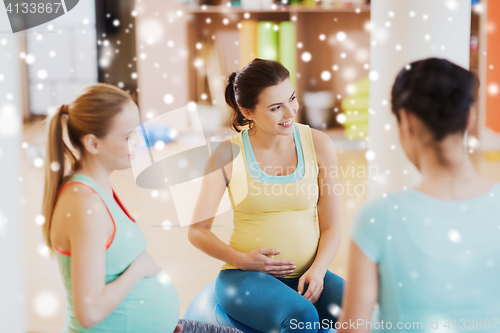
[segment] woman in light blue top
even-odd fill
[[[148,252],[146,240],[135,220],[130,216],[110,184],[111,171],[128,168],[133,157],[129,150],[138,146],[128,139],[140,123],[139,111],[129,94],[119,88],[106,84],[97,84],[87,88],[69,105],[62,105],[51,119],[47,148],[47,161],[43,207],[45,240],[50,249],[55,251],[66,290],[68,303],[63,333],[89,332],[98,333],[116,332],[139,333],[146,332],[165,333],[180,332],[183,327],[178,325],[179,299],[176,291],[166,274],[160,273],[160,269]],[[67,137],[62,136],[64,126]]]
[[[392,109],[397,118],[401,144],[408,158],[422,174],[422,181],[417,187],[368,202],[358,212],[352,231],[349,277],[344,295],[341,332],[395,331],[411,332],[415,331],[448,332],[481,331],[491,332],[500,330],[500,285],[497,280],[500,275],[500,186],[480,176],[475,170],[464,147],[464,134],[474,114],[471,109],[478,81],[472,73],[446,60],[432,58],[415,62],[400,72],[395,81],[392,91]],[[375,303],[379,303],[379,314],[371,319]]]

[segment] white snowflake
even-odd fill
[[[499,88],[498,84],[494,83],[492,83],[488,85],[488,93],[493,96],[496,96],[499,92]]]
[[[307,52],[303,52],[305,53],[302,53],[301,57],[302,61],[307,62],[311,61],[312,57],[311,53]]]
[[[456,230],[452,229],[448,231],[447,235],[448,237],[452,242],[457,244],[461,242],[462,240],[462,235]]]
[[[172,222],[170,220],[166,220],[162,222],[162,228],[165,230],[170,230],[172,227]]]
[[[328,71],[324,71],[321,73],[321,77],[323,81],[327,81],[330,80],[331,76],[331,73]]]
[[[59,301],[57,297],[56,297],[54,293],[47,291],[45,291],[39,294],[38,294],[34,301],[33,305],[35,309],[36,313],[43,317],[50,317],[57,313],[59,309]]]
[[[8,137],[13,135],[20,130],[20,123],[17,118],[16,109],[11,105],[6,104],[0,111],[0,136]]]
[[[369,74],[369,79],[372,81],[377,81],[379,78],[379,73],[375,71],[371,71]]]
[[[371,161],[375,159],[376,155],[374,151],[370,150],[368,150],[365,154],[365,158],[369,161]]]
[[[0,237],[1,237],[5,236],[6,232],[7,224],[7,219],[4,214],[0,210]]]
[[[46,259],[50,258],[50,252],[48,246],[44,244],[39,244],[37,247],[37,251],[41,257],[46,258]]]
[[[169,94],[166,94],[163,99],[163,101],[167,104],[172,104],[174,100],[174,99],[173,95]]]
[[[345,32],[341,31],[336,34],[337,41],[341,42],[345,41],[347,37]]]

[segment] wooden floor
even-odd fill
[[[148,250],[162,268],[171,278],[178,292],[181,302],[181,317],[190,302],[201,289],[215,279],[222,263],[209,257],[192,246],[187,240],[187,228],[173,228],[165,231],[161,226],[165,220],[176,221],[173,205],[168,189],[156,192],[136,187],[131,170],[113,172],[112,180],[122,201],[140,225],[148,241]],[[43,169],[29,165],[29,159],[24,159],[22,171],[23,203],[24,245],[26,291],[25,299],[29,332],[61,332],[66,305],[65,294],[56,261],[44,255],[41,228],[35,222],[36,215],[40,215],[44,176]],[[366,194],[358,196],[344,193],[340,198],[340,213],[342,224],[342,240],[341,247],[337,256],[330,266],[330,270],[341,276],[346,278],[348,234],[350,224],[357,208],[366,198]],[[337,152],[340,171],[344,170],[345,177],[341,176],[340,182],[366,185],[367,178],[357,178],[350,168],[362,166],[366,167],[365,150],[347,150],[340,148]],[[488,155],[490,162],[486,157],[486,153],[476,153],[471,155],[478,170],[487,177],[500,182],[500,158],[494,154]],[[42,126],[26,125],[24,141],[30,143],[30,148],[24,153],[32,154],[36,153],[36,147],[45,145],[45,134]],[[232,212],[227,212],[217,217],[214,224],[222,226],[212,229],[222,240],[227,242],[232,230]]]

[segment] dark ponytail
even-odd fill
[[[226,102],[234,111],[233,117],[230,122],[230,127],[237,132],[241,132],[240,131],[239,127],[242,127],[248,125],[251,127],[253,126],[253,121],[246,118],[243,114],[237,103],[235,95],[234,87],[234,83],[238,73],[237,72],[233,72],[228,79],[228,84],[225,91],[225,96]]]
[[[255,58],[239,72],[233,72],[227,80],[228,84],[226,87],[225,94],[226,103],[233,109],[234,113],[229,126],[237,132],[241,131],[240,127],[248,126],[251,128],[253,125],[253,121],[246,118],[243,114],[241,108],[251,111],[254,110],[259,101],[258,98],[260,94],[265,88],[276,85],[289,78],[289,71],[279,62],[272,60],[266,60]]]

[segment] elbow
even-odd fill
[[[200,249],[201,243],[206,235],[205,231],[207,230],[203,227],[192,225],[189,227],[188,234],[188,239],[191,244],[197,248]]]
[[[196,228],[191,225],[189,228],[188,233],[188,239],[191,244],[196,247],[197,239],[197,235],[198,237],[199,232]]]
[[[92,312],[92,311],[89,307],[82,309],[77,309],[75,306],[75,314],[76,318],[80,324],[82,326],[86,329],[88,329],[96,325],[99,321],[96,317]]]

